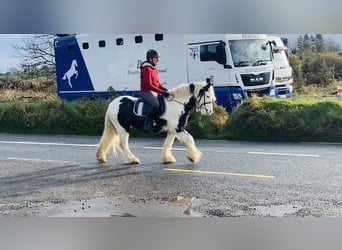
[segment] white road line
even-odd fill
[[[252,174],[239,173],[221,172],[212,171],[198,170],[181,169],[171,168],[164,168],[163,170],[167,171],[176,172],[192,173],[199,174],[210,174],[221,175],[234,176],[245,177],[264,178],[272,179],[276,177],[268,175]]]
[[[269,155],[284,156],[288,156],[305,157],[321,157],[320,155],[310,154],[300,154],[284,153],[268,152],[247,152],[248,154],[265,155]]]
[[[71,144],[65,143],[61,143],[43,142],[37,142],[19,141],[0,141],[0,143],[7,144],[15,144],[32,145],[43,145],[60,146],[69,146],[86,147],[97,147],[97,144],[75,144],[69,143]]]
[[[158,147],[141,147],[144,149],[158,150],[162,150],[164,148]],[[179,151],[186,151],[186,149],[184,148],[172,148],[172,150]]]
[[[33,145],[40,145],[61,146],[68,146],[87,147],[96,147],[99,145],[95,144],[85,144],[63,143],[41,142],[18,141],[0,141],[0,143],[7,144],[12,144]],[[268,152],[257,152],[251,151],[246,154],[265,155],[285,156],[304,157],[313,157],[317,158],[321,157],[321,155],[313,154],[296,154],[290,153]],[[225,150],[207,150],[203,149],[201,150],[206,152],[225,153],[240,153],[238,152],[231,151]],[[142,147],[142,149],[158,150],[162,150],[164,148],[158,147]],[[177,151],[186,151],[186,148],[172,148],[172,150]]]
[[[321,155],[311,154],[298,154],[288,153],[270,152],[247,152],[247,154],[264,155],[270,155],[283,156],[287,156],[304,157],[321,157]],[[210,150],[200,149],[205,152],[225,153],[232,153],[234,154],[239,153],[241,152],[237,152],[225,150]],[[143,147],[143,149],[159,150],[163,150],[162,149],[161,147]],[[172,148],[172,150],[179,151],[186,151],[186,149],[184,148]]]
[[[23,161],[40,162],[51,162],[66,163],[79,164],[79,162],[68,161],[56,160],[45,159],[29,158],[25,158],[11,157],[7,157],[7,160],[12,160]]]

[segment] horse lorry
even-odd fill
[[[294,72],[288,61],[288,52],[287,43],[286,44],[282,41],[287,39],[274,36],[269,36],[269,40],[271,41],[273,55],[274,73],[274,84],[275,88],[273,93],[270,94],[281,98],[288,98],[293,96],[292,84],[294,79]],[[274,93],[276,91],[278,93]]]
[[[140,35],[134,34],[78,34],[54,38],[54,43],[56,66],[57,89],[58,95],[62,98],[70,100],[77,98],[98,96],[105,97],[110,96],[113,90],[119,95],[126,95],[139,96],[140,82],[140,65],[145,59],[146,51],[151,48],[158,50],[161,55],[158,66],[159,76],[164,85],[169,89],[184,83],[203,81],[212,75],[214,79],[214,88],[217,99],[217,104],[224,106],[228,112],[232,112],[238,104],[244,101],[253,93],[269,95],[274,91],[274,67],[271,47],[267,35],[259,34],[144,34]]]

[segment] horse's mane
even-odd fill
[[[180,97],[186,97],[191,96],[193,95],[197,97],[198,96],[200,91],[206,84],[205,82],[196,82],[194,83],[188,83],[182,84],[174,88],[169,90],[168,92],[174,96],[175,98]],[[217,101],[216,100],[215,94],[213,88],[214,87],[209,88],[209,93],[213,101]]]
[[[169,90],[168,92],[176,97],[184,97],[193,95],[196,96],[200,93],[198,92],[207,84],[204,82],[198,82],[194,83],[188,83],[182,84],[174,88]],[[212,98],[215,98],[213,91],[212,92]],[[192,86],[194,87],[191,87]]]

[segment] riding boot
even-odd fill
[[[153,122],[155,115],[155,109],[151,106],[148,111],[145,120],[143,128],[144,131],[152,131]]]

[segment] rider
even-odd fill
[[[160,54],[157,50],[149,49],[146,54],[146,61],[143,62],[140,68],[141,69],[140,78],[141,98],[146,102],[150,104],[150,107],[147,114],[143,128],[143,130],[148,131],[152,130],[153,121],[156,115],[157,109],[158,111],[159,105],[158,94],[162,94],[165,98],[169,96],[168,89],[163,86],[160,82],[157,67],[156,67],[159,61]]]

